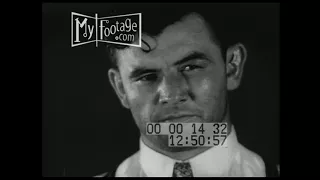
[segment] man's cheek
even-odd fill
[[[151,112],[151,106],[147,103],[144,102],[146,101],[136,100],[138,99],[134,100],[132,98],[132,106],[131,111],[134,118],[136,124],[140,130],[140,131],[142,134],[146,134],[146,127],[148,122],[151,122],[150,116]]]
[[[145,122],[146,122],[150,121],[151,107],[150,103],[148,101],[148,96],[140,94],[139,95],[135,94],[135,95],[130,97],[130,104],[131,110],[135,117],[140,123]]]
[[[197,104],[202,108],[205,114],[205,118],[208,118],[209,114],[211,114],[214,109],[214,108],[218,102],[219,90],[218,91],[219,87],[214,83],[213,83],[212,79],[208,78],[204,78],[198,83],[195,94],[196,100],[195,98],[196,104]]]
[[[127,96],[129,102],[134,102],[138,100],[139,100],[140,93],[137,87],[132,84],[128,83],[127,83],[128,85],[124,88],[126,88],[126,92]]]
[[[197,82],[199,82],[199,83],[195,85],[196,89],[196,97],[197,97],[202,100],[201,101],[205,103],[206,102],[210,102],[212,99],[215,92],[215,88],[216,88],[212,82],[213,81],[209,78],[205,78]]]

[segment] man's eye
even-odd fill
[[[157,80],[157,75],[155,74],[147,74],[145,75],[144,75],[138,78],[137,80],[140,81],[153,81]]]
[[[183,67],[182,70],[183,71],[191,71],[195,69],[200,69],[203,67],[196,65],[187,65]]]

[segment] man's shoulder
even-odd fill
[[[124,160],[118,167],[116,171],[116,176],[123,177],[123,176],[127,176],[129,174],[134,174],[140,170],[140,166],[139,159],[140,151],[137,151],[137,152],[133,154]]]
[[[100,174],[93,177],[115,177],[111,175],[113,173],[109,172],[105,172],[105,173]]]
[[[238,149],[238,153],[235,159],[240,162],[242,165],[247,167],[248,171],[250,170],[252,172],[256,175],[260,176],[273,177],[279,177],[280,175],[280,165],[266,159],[249,149],[239,143]]]
[[[135,167],[136,162],[138,159],[139,151],[135,153],[127,158],[123,161],[114,169],[95,176],[93,177],[118,177],[118,176],[122,177],[126,176],[126,174],[129,168]]]
[[[237,151],[235,155],[235,160],[240,164],[243,166],[245,166],[252,171],[252,173],[258,176],[265,176],[266,166],[265,168],[265,163],[262,157],[253,151],[240,144],[238,145]]]

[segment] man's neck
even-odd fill
[[[190,150],[182,151],[178,152],[174,152],[162,149],[150,142],[145,138],[142,135],[142,140],[146,146],[147,145],[150,148],[160,153],[173,159],[184,161],[196,156],[201,153],[213,147],[202,147],[190,148]],[[232,125],[229,116],[229,111],[222,122],[227,122],[228,136],[231,132],[231,127]]]

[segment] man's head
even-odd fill
[[[190,119],[194,122],[219,122],[224,121],[227,113],[227,91],[236,89],[240,83],[243,68],[246,58],[246,51],[243,45],[239,43],[229,46],[227,50],[223,51],[220,43],[213,27],[198,13],[187,13],[178,20],[163,27],[161,32],[155,35],[151,35],[142,29],[143,33],[142,38],[144,42],[143,46],[147,46],[151,49],[147,52],[143,48],[133,47],[128,47],[117,50],[113,49],[117,67],[110,69],[108,74],[110,82],[124,107],[130,109],[137,125],[140,130],[143,139],[163,149],[174,151],[178,149],[169,149],[167,137],[163,136],[146,136],[146,124],[150,122],[163,122],[172,117],[183,117],[175,120],[178,122],[183,122]]]

